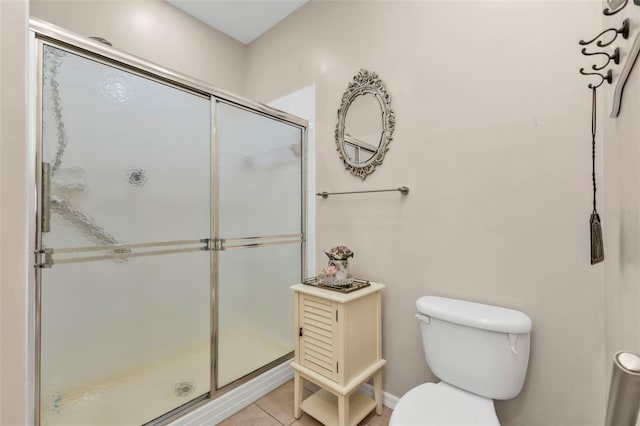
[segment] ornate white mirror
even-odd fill
[[[338,150],[347,170],[364,180],[370,174],[382,163],[392,137],[395,125],[395,115],[390,106],[390,97],[383,82],[376,73],[361,69],[349,85],[342,98],[341,106],[338,111],[338,121],[335,134]]]

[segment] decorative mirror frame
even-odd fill
[[[390,104],[391,97],[387,91],[384,82],[380,79],[376,73],[361,68],[358,73],[349,84],[345,92],[342,97],[341,105],[337,112],[338,118],[335,133],[335,138],[337,146],[337,150],[342,158],[346,170],[349,170],[351,174],[365,180],[368,175],[372,174],[377,166],[382,164],[385,155],[389,148],[389,144],[392,140],[392,136],[395,126],[395,116]],[[359,96],[370,93],[378,100],[382,113],[382,122],[383,126],[380,143],[377,150],[371,158],[364,162],[357,164],[351,161],[344,148],[344,135],[347,112],[352,102]]]

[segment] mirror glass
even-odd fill
[[[338,122],[336,128],[336,142],[338,150],[346,169],[363,180],[374,171],[377,166],[381,165],[391,140],[395,125],[395,115],[390,106],[390,96],[387,92],[384,84],[375,73],[361,69],[348,86],[347,91],[343,94],[341,106],[338,111]]]
[[[353,163],[358,164],[363,163],[371,159],[375,154],[379,147],[381,141],[383,128],[383,116],[381,106],[375,94],[373,93],[364,93],[354,98],[347,110],[345,123],[344,140],[345,153]]]

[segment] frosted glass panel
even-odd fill
[[[219,159],[219,234],[222,239],[297,234],[302,233],[302,130],[296,127],[219,101],[216,105],[216,135]],[[217,290],[218,321],[217,370],[217,386],[222,387],[293,351],[293,297],[288,287],[301,281],[301,244],[294,244],[226,250],[219,252],[219,270]],[[231,247],[236,243],[228,241],[224,244]],[[281,242],[292,238],[280,237]],[[258,244],[265,241],[257,239]]]
[[[216,127],[219,158],[219,177],[220,181],[219,198],[220,207],[219,218],[219,233],[222,238],[291,234],[301,233],[301,170],[302,134],[299,128],[264,116],[222,103],[216,103]]]
[[[41,417],[43,425],[132,425],[145,423],[209,391],[210,387],[210,290],[209,271],[210,257],[208,252],[189,253],[129,259],[125,262],[109,261],[62,265],[43,270],[42,311]]]
[[[49,165],[50,195],[42,204],[51,217],[51,229],[42,233],[42,248],[53,249],[53,267],[42,270],[40,285],[41,307],[40,421],[44,425],[133,425],[146,423],[208,393],[211,388],[211,317],[218,318],[217,387],[226,385],[293,351],[293,297],[288,287],[301,281],[301,243],[290,243],[296,238],[276,236],[302,233],[302,129],[219,101],[215,106],[219,182],[211,189],[211,101],[123,70],[54,47],[44,46],[42,97],[42,162]],[[268,241],[287,244],[235,249],[225,246],[228,250],[218,252],[217,312],[211,312],[211,252],[198,250],[202,239],[211,237],[211,198],[218,191],[219,238],[270,237]],[[110,260],[97,260],[98,256],[120,256]],[[115,249],[101,246],[132,244]],[[169,254],[150,253],[163,250],[174,251]]]
[[[220,283],[218,287],[218,387],[223,386],[294,350],[293,315],[293,295],[289,287],[300,282],[301,248],[299,244],[289,245],[223,251],[219,253],[220,264],[219,271]]]
[[[43,246],[56,248],[123,243],[199,239],[207,238],[210,225],[210,101],[139,76],[45,45],[43,93],[43,161],[51,164],[51,232],[43,235]]]
[[[56,48],[44,46],[42,160],[50,165],[50,231],[42,234],[43,246],[54,250],[54,265],[41,273],[41,420],[43,425],[132,425],[146,423],[210,391],[211,313],[211,254],[204,251],[127,258],[130,249],[91,251],[95,246],[199,240],[210,236],[210,157],[211,101],[168,86]],[[122,254],[118,259],[68,264],[56,263],[61,258],[75,263],[79,257]],[[144,249],[148,251],[179,249],[183,246],[163,245]],[[59,249],[76,249],[64,255]]]

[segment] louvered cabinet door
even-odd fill
[[[335,381],[338,379],[337,362],[337,325],[336,316],[337,309],[336,302],[299,293],[299,308],[298,312],[299,318],[299,363],[313,371]]]

